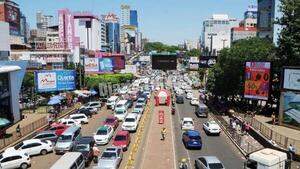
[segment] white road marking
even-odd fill
[[[174,141],[175,141],[174,137],[174,133],[175,132],[171,132],[171,136],[173,148],[173,152],[174,162],[174,167],[177,168],[176,157],[176,152],[175,145]],[[174,131],[174,128],[172,119],[172,115],[170,116],[171,126],[172,130]]]

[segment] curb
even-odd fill
[[[30,136],[35,133],[35,132],[48,126],[48,124],[44,124],[44,125],[25,135],[24,135],[17,140],[13,142],[5,147],[1,149],[0,148],[0,153],[3,153],[7,147],[9,147],[13,146],[22,141],[27,139]],[[58,117],[58,119],[62,118],[66,116],[71,112],[72,112],[77,108],[75,107],[65,113]]]

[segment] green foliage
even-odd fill
[[[281,5],[280,9],[282,13],[282,17],[281,18],[277,20],[277,23],[281,25],[283,29],[282,30],[279,37],[278,42],[278,48],[277,55],[279,59],[279,61],[277,67],[278,69],[282,66],[299,66],[300,60],[300,1],[298,0],[279,0],[281,1]]]
[[[200,56],[200,54],[201,54],[199,49],[193,49],[191,50],[186,52],[185,55],[188,56]]]
[[[22,85],[25,89],[29,89],[33,87],[34,87],[34,74],[32,73],[26,73],[23,79]]]
[[[85,78],[86,86],[89,88],[97,88],[99,84],[99,83],[103,83],[106,82],[115,84],[120,83],[124,83],[129,80],[132,80],[134,78],[133,74],[110,74],[106,75],[96,75],[86,76]]]
[[[171,45],[171,46],[163,44],[164,43],[158,42],[149,42],[145,44],[144,49],[145,52],[157,51],[159,53],[164,52],[177,53],[175,52],[180,50],[180,48],[179,47]]]
[[[258,38],[251,38],[249,39],[243,39],[235,42],[231,48],[226,48],[221,51],[219,56],[218,61],[214,68],[209,71],[207,86],[209,91],[216,95],[223,96],[227,96],[239,94],[242,94],[243,89],[243,85],[244,65],[246,61],[273,61],[275,57],[274,56],[274,52],[275,48],[273,44],[267,40]]]

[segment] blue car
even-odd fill
[[[195,130],[188,130],[183,133],[182,138],[183,143],[187,149],[191,148],[200,149],[202,148],[202,141],[201,137],[200,132],[199,132]]]

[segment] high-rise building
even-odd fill
[[[231,30],[231,42],[233,42],[240,39],[248,39],[246,38],[256,37],[256,28],[254,27],[233,27]]]
[[[29,33],[28,35],[29,28],[29,24],[27,23],[26,16],[22,14],[21,13],[20,22],[20,37],[21,35],[24,39],[24,43],[27,43],[28,41],[29,35],[28,37]]]
[[[112,13],[108,13],[108,14],[104,16],[104,20],[106,24],[106,39],[109,46],[109,49],[111,52],[115,52],[119,53],[120,51],[120,28],[119,19],[116,15]]]
[[[280,1],[278,0],[258,0],[258,11],[257,30],[257,35],[258,37],[270,39],[272,41],[276,44],[277,43],[278,33],[279,33],[281,29],[279,25],[275,24],[274,23],[275,19],[281,16],[281,12],[279,10],[280,5]]]
[[[128,5],[121,5],[121,26],[126,25],[130,25],[130,6]]]
[[[6,22],[4,22],[0,21],[0,40],[1,38],[0,43],[0,61],[3,60],[8,60],[9,55],[10,51],[10,47],[9,38],[10,40],[9,31],[9,24]]]
[[[138,17],[137,10],[130,10],[130,25],[133,26],[134,26],[138,28]]]
[[[12,1],[8,0],[3,0],[1,1],[0,2],[0,21],[8,22],[9,24],[9,29],[10,35],[17,36],[21,35],[20,34],[20,12],[19,5],[16,3]]]
[[[217,55],[220,50],[226,47],[230,47],[231,43],[231,28],[233,27],[237,27],[238,23],[237,19],[233,18],[229,18],[229,16],[228,15],[220,14],[213,14],[211,18],[208,19],[203,22],[203,27],[201,45],[203,53],[213,55]]]
[[[43,11],[39,11],[36,13],[36,17],[37,31],[37,36],[40,37],[46,37],[47,33],[48,26],[49,27],[53,25],[53,16],[51,15],[45,15],[41,12]]]

